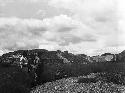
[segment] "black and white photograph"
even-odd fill
[[[125,0],[0,0],[0,93],[125,93]]]

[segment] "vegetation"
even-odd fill
[[[1,57],[0,70],[0,93],[28,93],[32,87],[33,89],[34,90],[30,92],[33,93],[44,93],[48,93],[46,92],[53,93],[66,93],[66,91],[69,91],[69,93],[76,92],[74,93],[79,93],[88,91],[94,93],[94,88],[96,91],[100,91],[100,93],[106,93],[122,91],[121,86],[124,90],[125,88],[125,71],[124,52],[117,54],[117,62],[105,62],[99,63],[94,62],[90,63],[89,62],[86,58],[87,56],[83,54],[79,55],[75,55],[67,52],[55,51],[51,51],[35,49],[36,50],[20,50],[13,52],[12,52],[5,54]],[[36,72],[38,77],[39,75],[39,78],[37,78],[37,82],[34,82],[34,72],[30,73],[27,72],[26,67],[22,69],[17,66],[19,65],[12,65],[13,61],[9,58],[10,56],[19,54],[24,55],[22,54],[26,53],[28,57],[33,57],[35,52],[40,54],[40,61],[44,64],[38,65]],[[70,61],[70,63],[64,63],[62,59],[57,56],[58,52],[62,54],[63,57]],[[106,92],[103,91],[103,88],[108,88],[108,90],[105,90]],[[33,87],[37,85],[36,89]],[[72,91],[71,88],[75,88]],[[6,61],[6,59],[8,60],[10,61]],[[79,87],[83,86],[82,87],[82,88]]]
[[[32,80],[30,76],[26,73],[17,67],[6,67],[2,65],[0,65],[0,93],[28,93],[29,91],[29,89],[31,85]]]

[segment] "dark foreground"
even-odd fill
[[[41,73],[42,77],[40,79],[44,81],[38,84],[40,85],[34,85],[33,82],[34,81],[33,74],[31,73],[27,73],[25,70],[25,68],[23,69],[18,68],[20,67],[14,66],[10,66],[0,65],[0,93],[44,93],[97,93],[98,90],[99,92],[100,93],[125,93],[122,91],[125,91],[125,71],[124,67],[125,65],[122,61],[122,63],[96,63],[80,65],[81,64],[65,64],[60,66],[56,66],[53,64],[49,64],[44,65],[44,72]],[[58,76],[56,70],[60,70],[60,74]]]

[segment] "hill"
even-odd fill
[[[125,64],[124,61],[125,53],[124,51],[119,54],[117,54],[117,61],[105,62],[99,62],[91,61],[91,58],[93,57],[90,57],[84,54],[79,54],[75,55],[71,53],[68,53],[68,51],[65,51],[63,52],[59,50],[55,51],[50,51],[43,49],[35,49],[31,50],[19,50],[12,52],[7,53],[2,55],[1,60],[0,66],[1,66],[0,72],[4,77],[3,77],[0,76],[1,80],[0,80],[1,86],[0,84],[0,89],[4,89],[4,88],[2,87],[7,86],[5,90],[10,90],[11,89],[7,87],[12,85],[10,84],[13,84],[12,82],[15,82],[14,85],[15,86],[19,86],[16,90],[13,86],[12,89],[15,91],[18,90],[19,92],[20,88],[24,88],[20,90],[27,90],[27,91],[31,88],[37,85],[43,85],[47,83],[48,82],[54,82],[54,81],[62,79],[63,80],[64,78],[67,79],[71,77],[77,77],[90,74],[91,73],[118,73],[120,72],[125,73],[125,67],[124,69]],[[40,63],[38,63],[39,66],[36,68],[37,72],[33,72],[29,73],[28,74],[27,67],[28,66],[21,68],[18,66],[20,55],[23,55],[27,57],[28,59],[34,57],[36,53],[38,53],[40,58]],[[36,82],[34,77],[35,75],[39,76],[39,79],[36,84],[35,82]],[[5,81],[2,80],[5,77],[7,77],[8,75],[9,77],[10,78],[5,78]],[[110,77],[114,77],[116,75],[114,74]],[[3,83],[7,81],[12,83],[8,83]],[[83,81],[86,81],[86,79],[83,79]],[[77,83],[75,83],[76,85],[80,85]],[[16,62],[16,63],[14,66],[13,64]],[[39,64],[43,63],[40,66]],[[41,68],[42,68],[42,70],[38,69]],[[11,93],[9,92],[4,92],[7,93]],[[4,73],[5,71],[7,73]],[[4,76],[3,74],[4,74],[6,75]],[[104,56],[106,55],[101,55]],[[26,76],[25,78],[23,77]],[[20,79],[15,79],[18,78]],[[24,78],[23,80],[21,79]],[[90,86],[92,85],[87,85]],[[25,92],[20,92],[23,93]],[[12,93],[14,93],[13,91]],[[43,93],[42,91],[41,93]],[[17,73],[19,74],[16,74]],[[19,82],[21,83],[18,83]],[[25,88],[24,87],[25,85]]]
[[[36,49],[32,50],[19,50],[12,52],[7,53],[2,55],[1,58],[1,60],[0,67],[1,65],[0,74],[6,77],[0,77],[1,78],[0,83],[3,85],[0,85],[0,89],[3,89],[4,85],[6,88],[4,89],[9,91],[11,89],[7,87],[14,83],[15,85],[13,86],[20,86],[19,89],[23,87],[25,91],[25,89],[29,89],[33,87],[34,87],[35,81],[34,74],[35,76],[36,72],[28,73],[27,68],[27,67],[20,68],[19,65],[19,61],[20,55],[24,55],[28,58],[30,58],[34,57],[36,53],[39,53],[40,60],[43,64],[42,69],[43,67],[43,71],[38,71],[37,75],[39,75],[41,77],[38,83],[36,84],[40,84],[57,80],[57,79],[61,79],[65,77],[69,77],[74,74],[72,73],[72,75],[68,69],[71,64],[77,64],[81,63],[82,64],[88,61],[85,58],[78,56],[75,55],[70,53],[62,52],[58,50],[59,51],[50,51],[42,49]],[[12,87],[13,92],[11,93],[17,93],[13,91],[19,90]],[[9,83],[4,83],[5,81],[9,82],[11,83],[7,84]],[[5,80],[4,82],[2,79],[4,78]],[[8,76],[9,76],[9,78],[5,78]],[[75,60],[78,59],[78,61]],[[28,79],[28,81],[26,81],[26,80]],[[85,61],[80,61],[83,60]],[[22,78],[27,78],[25,79]],[[0,90],[3,91],[5,90]],[[7,93],[9,92],[4,92]],[[38,67],[37,69],[39,69]],[[22,88],[21,90],[23,90]],[[71,70],[71,67],[70,68]],[[19,74],[16,74],[17,73]],[[20,79],[17,79],[18,78]],[[18,83],[19,82],[21,83]],[[25,85],[27,86],[24,86]]]
[[[25,54],[30,57],[36,55],[34,54],[39,53],[40,54],[40,58],[43,59],[64,59],[62,60],[66,59],[66,60],[71,62],[74,63],[72,62],[77,63],[84,63],[82,64],[87,63],[88,63],[88,61],[86,57],[88,56],[83,54],[77,55],[75,55],[71,53],[67,53],[66,51],[62,52],[60,50],[54,51],[50,51],[43,49],[34,49],[32,50],[19,50],[12,52],[7,53],[2,55],[2,59],[4,60],[5,59],[9,59],[7,58],[20,55],[24,55]]]

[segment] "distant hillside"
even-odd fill
[[[122,53],[116,54],[117,58],[117,62],[125,62],[125,51],[120,52]]]
[[[88,61],[86,57],[88,56],[84,54],[75,55],[71,53],[69,53],[65,51],[63,52],[59,50],[55,51],[50,51],[43,49],[34,49],[32,50],[19,50],[12,52],[7,53],[2,55],[2,59],[3,57],[4,59],[10,57],[12,57],[14,55],[23,55],[24,53],[24,51],[27,55],[28,56],[34,55],[35,53],[39,53],[40,54],[40,58],[43,59],[65,59],[70,62],[75,63],[88,63]],[[61,56],[58,55],[59,53],[60,55]]]
[[[122,53],[117,54],[105,53],[100,56],[93,56],[91,57],[84,54],[77,54],[77,55],[70,53],[67,51],[62,52],[62,51],[59,50],[55,51],[50,51],[43,49],[35,49],[31,50],[19,50],[12,52],[7,53],[2,55],[0,58],[0,59],[4,60],[8,58],[13,56],[14,55],[23,55],[24,53],[24,52],[29,56],[31,56],[35,54],[35,53],[39,53],[40,54],[40,58],[43,59],[61,59],[68,62],[73,63],[77,64],[76,63],[80,64],[78,63],[86,64],[94,62],[106,62],[110,61],[119,62],[124,62],[125,60],[125,51],[120,52]]]

